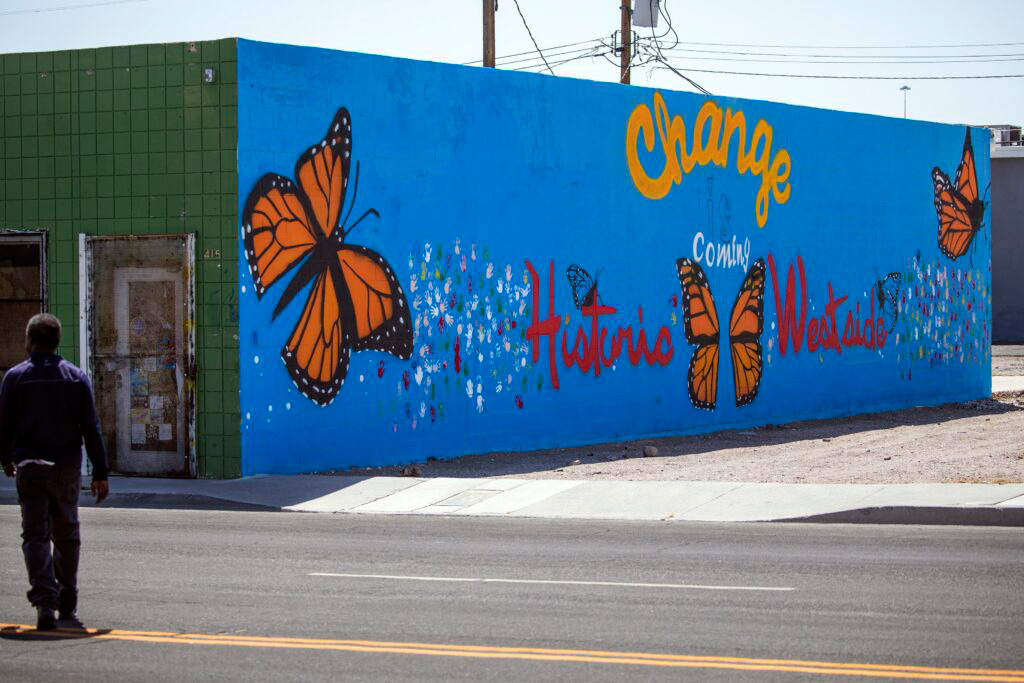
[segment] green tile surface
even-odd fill
[[[99,48],[59,52],[0,55],[0,229],[43,229],[49,231],[48,292],[50,311],[62,319],[65,331],[61,355],[78,362],[78,235],[145,235],[189,232],[196,234],[196,297],[197,423],[196,446],[199,476],[213,478],[240,476],[237,276],[234,241],[237,218],[235,39],[203,42]],[[210,85],[202,81],[203,68],[216,68],[217,78]]]

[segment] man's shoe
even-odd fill
[[[56,629],[56,619],[54,610],[49,607],[37,607],[37,631],[47,631]]]
[[[85,627],[78,617],[76,611],[66,612],[61,611],[58,615],[57,620],[60,628],[73,629],[80,629],[84,631]]]

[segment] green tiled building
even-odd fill
[[[61,355],[92,370],[104,425],[121,420],[131,439],[117,444],[112,431],[106,436],[116,470],[141,474],[172,474],[216,478],[240,475],[237,280],[236,42],[232,40],[1,55],[0,100],[0,315],[5,329],[0,338],[0,373],[21,359],[26,316],[45,308],[65,323]],[[135,448],[146,455],[133,459],[125,449]],[[158,310],[164,294],[170,307]]]

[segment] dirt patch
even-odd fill
[[[1005,376],[1009,375],[1024,376],[1024,355],[997,356],[993,356],[992,367],[992,374],[998,376]]]
[[[754,429],[519,453],[495,453],[420,463],[406,473],[427,477],[496,477],[550,479],[771,482],[790,483],[910,483],[943,482],[1024,483],[1024,393],[996,395],[991,399],[834,419],[808,421]],[[400,476],[401,468],[362,468],[333,474],[370,474],[378,476]]]

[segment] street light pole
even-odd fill
[[[907,97],[907,92],[912,89],[908,85],[904,85],[899,89],[903,92],[904,100],[904,118],[907,119],[907,111],[906,107]]]

